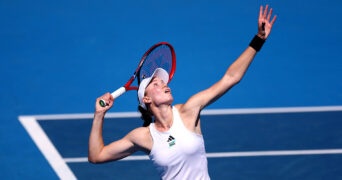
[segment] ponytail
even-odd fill
[[[139,112],[140,110],[141,115],[141,119],[144,121],[143,126],[144,127],[146,127],[150,125],[151,122],[152,124],[152,114],[147,110],[143,108],[139,105],[138,108]]]

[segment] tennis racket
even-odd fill
[[[156,68],[162,68],[168,72],[169,76],[169,81],[171,80],[174,74],[176,67],[176,58],[174,48],[169,43],[165,42],[161,42],[154,45],[144,53],[138,65],[138,66],[133,74],[126,83],[125,85],[119,88],[111,93],[114,99],[120,96],[126,92],[132,90],[137,90],[140,83],[143,79],[151,76]],[[108,104],[102,98],[99,102],[100,106],[104,107]],[[137,85],[132,85],[136,78],[137,80]]]

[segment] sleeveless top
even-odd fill
[[[149,157],[152,161],[162,179],[177,179],[206,180],[210,179],[208,172],[206,153],[205,149],[204,144],[203,136],[199,134],[192,132],[185,127],[177,109],[173,106],[173,122],[172,126],[168,131],[162,132],[158,131],[155,127],[154,122],[149,125],[150,132],[153,140],[153,145]]]

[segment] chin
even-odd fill
[[[173,97],[171,96],[169,100],[169,104],[172,105],[173,101]]]

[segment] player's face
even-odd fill
[[[154,77],[148,86],[147,85],[145,92],[147,94],[145,95],[149,97],[151,101],[147,103],[149,103],[153,104],[158,107],[158,106],[163,105],[171,105],[173,101],[173,96],[172,98],[171,90],[164,81],[157,77]]]

